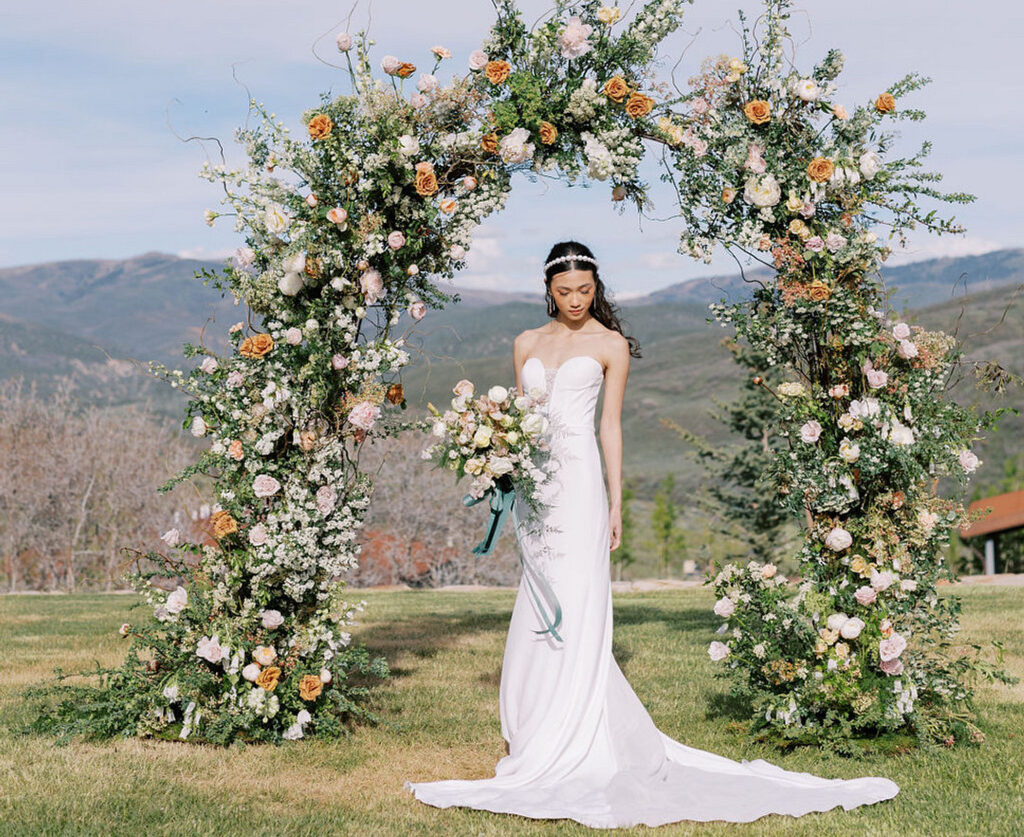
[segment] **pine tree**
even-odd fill
[[[636,559],[634,548],[635,527],[632,512],[631,502],[635,497],[635,491],[630,483],[625,482],[622,489],[621,524],[621,535],[620,546],[611,553],[611,562],[614,568],[615,580],[621,581],[623,569],[635,563]]]
[[[669,473],[662,481],[654,497],[654,507],[651,520],[651,528],[655,545],[655,551],[661,566],[661,577],[667,578],[674,557],[682,553],[685,547],[685,537],[678,525],[679,509],[674,500],[675,474]]]

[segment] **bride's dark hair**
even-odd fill
[[[557,316],[558,310],[550,288],[551,278],[560,273],[571,270],[588,270],[593,273],[595,285],[594,296],[589,309],[591,315],[606,327],[622,334],[629,344],[631,357],[642,357],[638,340],[631,336],[624,334],[620,320],[618,307],[605,298],[604,287],[596,263],[571,257],[582,256],[595,259],[590,249],[581,243],[574,241],[565,241],[554,244],[545,260],[545,264],[557,259],[565,259],[545,269],[545,298],[548,316],[553,318]]]

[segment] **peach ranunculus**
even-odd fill
[[[511,70],[511,66],[507,61],[501,60],[491,60],[485,65],[484,70],[486,76],[491,83],[497,85],[502,83],[507,80]]]
[[[607,81],[603,88],[604,94],[610,99],[620,104],[626,96],[631,92],[629,86],[621,76],[616,75]]]
[[[323,683],[318,675],[305,675],[300,679],[299,686],[299,693],[301,698],[306,701],[314,701],[320,694],[323,687]]]
[[[635,119],[649,114],[653,108],[654,104],[654,100],[639,92],[634,92],[630,96],[626,103],[625,108],[627,115]]]
[[[453,198],[447,198],[442,200],[439,206],[440,211],[446,214],[452,214],[457,207],[457,201]]]
[[[233,440],[229,445],[227,450],[228,456],[237,461],[241,461],[244,457],[243,446],[241,440]]]
[[[832,112],[834,117],[842,121],[849,119],[849,114],[843,105],[839,104],[832,105]]]
[[[333,128],[333,123],[328,114],[318,113],[308,122],[308,128],[311,138],[316,139],[322,139],[330,135]]]
[[[549,145],[554,143],[558,135],[558,130],[552,123],[545,121],[541,121],[539,131],[539,135],[542,143]]]
[[[816,280],[807,285],[807,291],[808,295],[812,301],[819,302],[827,300],[831,295],[831,290],[827,284],[820,280]]]
[[[438,190],[438,184],[436,175],[431,162],[420,162],[416,164],[415,188],[418,194],[425,197],[435,194]]]
[[[731,204],[735,198],[737,193],[735,188],[730,187],[723,188],[721,197],[723,202],[727,204]]]
[[[253,359],[262,358],[274,348],[274,342],[271,336],[265,333],[258,333],[243,340],[239,347],[239,354],[244,357]]]
[[[886,92],[879,95],[875,102],[875,108],[880,113],[888,113],[893,112],[896,108],[895,100],[891,93]]]
[[[481,147],[489,153],[493,154],[497,153],[499,145],[497,133],[491,132],[484,135],[481,139]]]
[[[409,62],[401,62],[395,72],[396,75],[404,79],[412,75],[417,69],[415,65]]]
[[[238,531],[238,524],[227,510],[222,510],[213,514],[210,518],[214,536],[218,541]]]
[[[744,105],[744,113],[748,120],[754,124],[760,125],[770,121],[770,102],[763,100],[753,100]]]
[[[833,162],[827,158],[823,157],[815,157],[807,166],[807,174],[810,179],[819,183],[827,181],[832,177],[835,169]]]
[[[282,672],[280,667],[276,666],[271,666],[262,669],[256,678],[255,683],[267,691],[272,692],[278,684]]]

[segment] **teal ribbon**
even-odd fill
[[[536,570],[526,556],[518,519],[514,514],[513,520],[525,581],[546,629],[533,631],[539,634],[550,633],[553,638],[563,641],[557,630],[562,620],[562,609],[556,594],[542,574]],[[504,524],[514,506],[515,494],[510,480],[501,479],[480,498],[467,493],[463,498],[464,505],[470,507],[488,497],[491,514],[488,530],[483,540],[474,547],[473,554],[486,554],[491,551]]]

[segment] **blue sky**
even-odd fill
[[[148,251],[219,257],[241,243],[227,222],[210,230],[202,220],[203,209],[219,205],[216,187],[196,177],[206,152],[179,136],[219,136],[236,160],[232,130],[245,119],[247,95],[233,73],[267,106],[290,124],[327,89],[346,93],[345,75],[317,61],[311,48],[333,61],[335,31],[365,28],[370,7],[376,59],[389,52],[426,66],[430,46],[443,43],[453,52],[452,70],[462,73],[468,53],[483,40],[494,15],[490,0],[381,0],[357,5],[347,28],[351,5],[301,0],[180,0],[176,3],[46,0],[6,8],[0,39],[0,112],[3,120],[1,266],[75,258],[122,258]],[[929,112],[924,123],[904,123],[901,151],[913,151],[924,138],[935,142],[930,167],[945,174],[944,188],[976,193],[978,202],[955,212],[968,228],[967,238],[918,237],[900,261],[1021,245],[1019,200],[1024,186],[1024,75],[1016,65],[1024,6],[1010,0],[981,0],[969,5],[919,0],[804,0],[791,22],[799,65],[808,69],[833,45],[848,57],[838,100],[850,105],[867,100],[911,69],[934,79],[909,102]],[[733,266],[725,255],[710,268],[674,253],[678,233],[671,220],[658,223],[613,211],[605,183],[586,189],[519,179],[507,209],[481,227],[460,285],[535,290],[542,258],[554,239],[572,237],[591,243],[602,263],[602,274],[620,298]],[[736,51],[736,8],[756,17],[761,4],[748,0],[696,0],[682,28],[661,48],[668,68],[682,55],[676,78],[686,81],[705,55]],[[548,8],[547,2],[520,0],[528,23]],[[669,215],[671,204],[655,190],[655,216]]]

